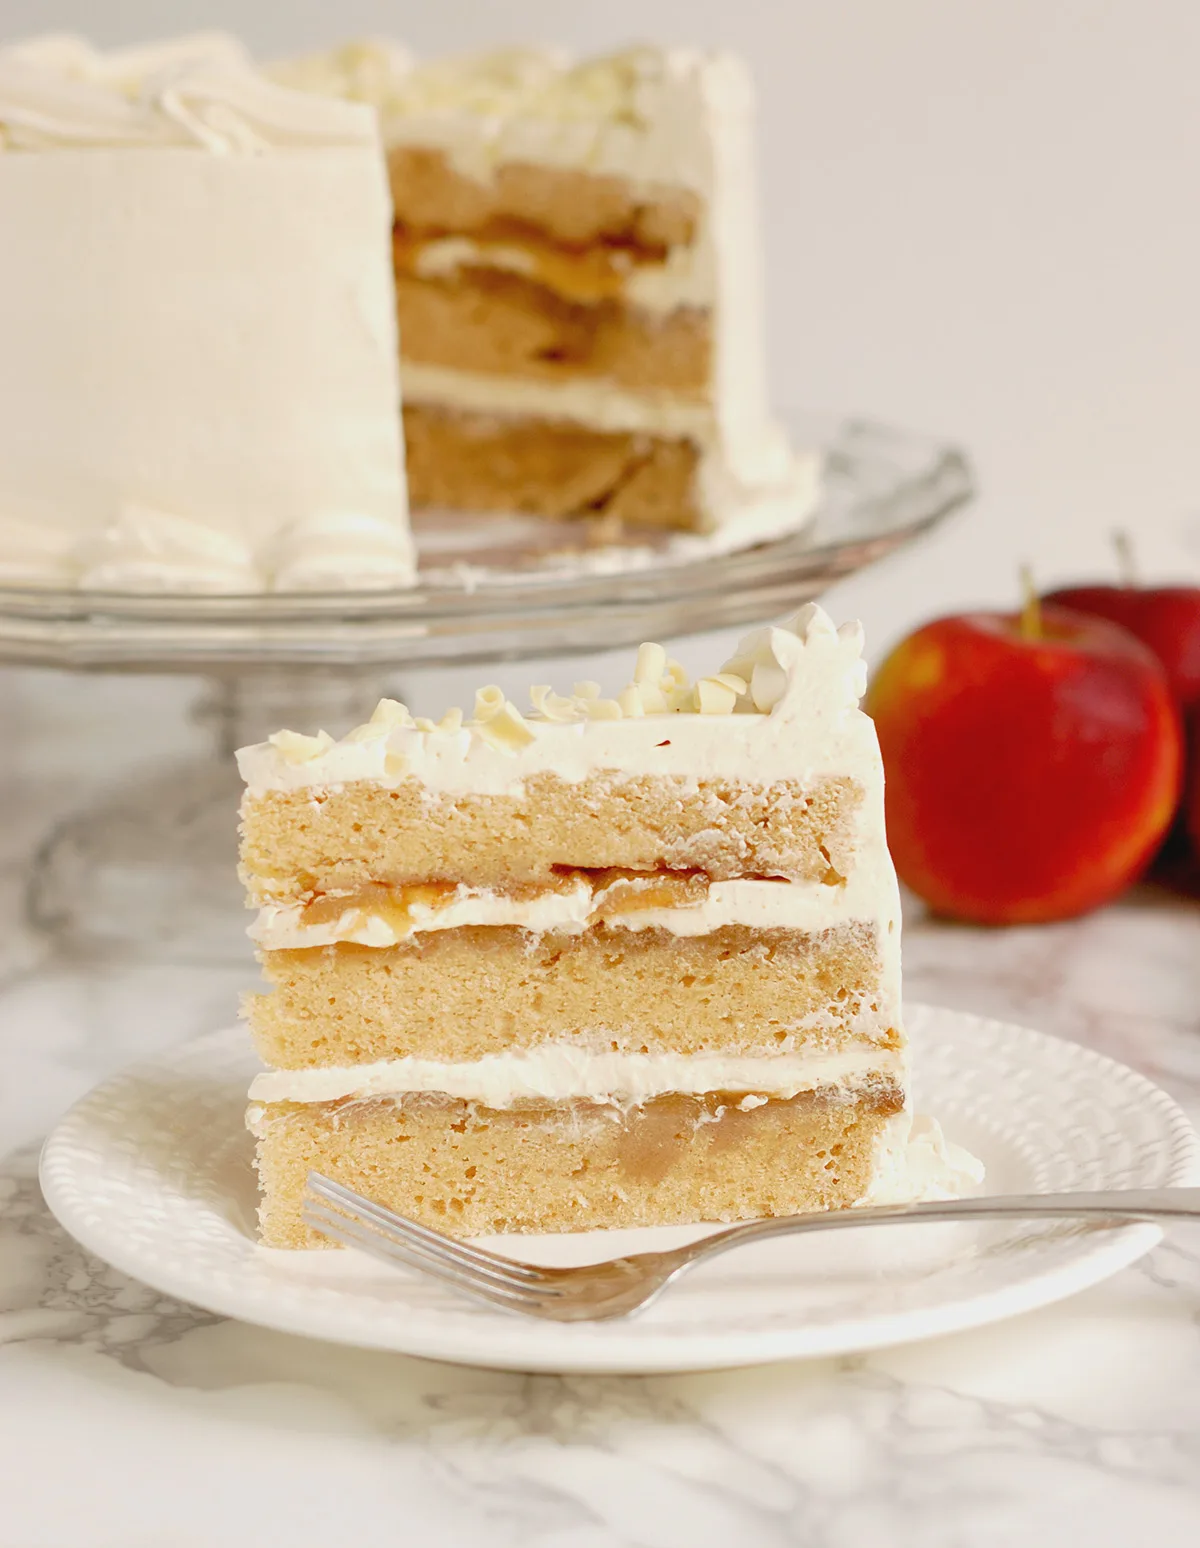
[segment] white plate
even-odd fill
[[[246,1087],[256,1064],[243,1028],[210,1035],[106,1081],[70,1111],[45,1143],[40,1174],[47,1201],[63,1226],[88,1250],[161,1291],[212,1310],[289,1332],[463,1363],[517,1370],[626,1373],[704,1369],[858,1351],[976,1326],[1064,1298],[1114,1273],[1150,1249],[1162,1234],[1151,1224],[1099,1227],[1067,1222],[893,1227],[827,1238],[785,1239],[744,1249],[697,1268],[644,1314],[626,1321],[579,1326],[543,1323],[475,1305],[434,1280],[390,1269],[355,1253],[277,1251],[256,1245],[251,1141],[243,1126]],[[1200,1180],[1200,1150],[1186,1117],[1162,1091],[1134,1072],[1085,1048],[1018,1027],[940,1009],[909,1007],[919,1110],[936,1113],[950,1136],[986,1161],[988,1192],[1163,1186]],[[545,1261],[580,1261],[669,1244],[690,1233],[678,1229],[509,1239],[509,1249]]]

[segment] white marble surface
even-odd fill
[[[1139,1266],[1062,1306],[984,1331],[862,1358],[668,1379],[523,1377],[447,1367],[273,1335],[168,1301],[82,1254],[45,1213],[33,1178],[38,1140],[62,1109],[106,1072],[142,1053],[226,1021],[252,967],[167,941],[150,960],[30,928],[26,905],[38,844],[64,814],[205,745],[184,717],[194,684],[0,672],[0,899],[5,927],[0,955],[0,1351],[0,1548],[206,1548],[210,1545],[528,1545],[532,1548],[723,1548],[732,1543],[849,1548],[1005,1548],[1085,1541],[1094,1548],[1189,1545],[1200,1537],[1200,1233],[1180,1233]],[[1071,925],[992,934],[912,921],[907,936],[907,984],[911,996],[1028,1022],[1083,1040],[1146,1071],[1200,1116],[1200,906],[1145,896]]]

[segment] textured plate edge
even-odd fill
[[[162,1069],[164,1061],[189,1053],[200,1056],[205,1043],[227,1037],[233,1028],[222,1028],[120,1069],[73,1104],[49,1132],[39,1155],[38,1176],[46,1204],[62,1228],[84,1249],[128,1276],[184,1303],[255,1326],[350,1347],[367,1348],[468,1367],[530,1373],[636,1375],[677,1374],[755,1366],[789,1360],[832,1358],[911,1344],[995,1324],[1061,1302],[1108,1279],[1150,1252],[1163,1238],[1163,1229],[1147,1222],[1094,1230],[1072,1263],[1046,1269],[1021,1282],[975,1296],[950,1308],[920,1309],[835,1325],[830,1337],[816,1339],[805,1329],[726,1335],[718,1352],[712,1334],[671,1333],[661,1344],[640,1349],[635,1359],[624,1359],[607,1345],[581,1345],[575,1356],[504,1358],[503,1352],[485,1346],[496,1337],[492,1326],[477,1340],[459,1331],[449,1340],[423,1335],[419,1348],[389,1340],[366,1342],[359,1333],[348,1334],[321,1307],[292,1318],[281,1308],[245,1308],[216,1290],[196,1286],[135,1254],[113,1254],[111,1244],[97,1245],[88,1226],[68,1223],[56,1205],[53,1175],[55,1141],[112,1084]],[[1086,1045],[1020,1023],[914,1002],[905,1008],[908,1016],[946,1018],[983,1030],[1017,1033],[1069,1051],[1064,1056],[1084,1061],[1134,1085],[1161,1111],[1171,1154],[1168,1187],[1200,1182],[1200,1139],[1183,1109],[1167,1092],[1139,1071]],[[559,1338],[567,1330],[553,1326]]]

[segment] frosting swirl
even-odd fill
[[[301,146],[375,143],[375,114],[362,104],[300,93],[263,77],[235,38],[208,32],[166,43],[104,53],[75,37],[51,34],[0,50],[0,147],[12,151],[123,146],[189,146],[217,154],[249,155]]]

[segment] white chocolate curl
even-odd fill
[[[483,724],[489,721],[501,711],[507,701],[499,686],[490,685],[478,689],[475,696],[474,711],[474,718],[477,723]]]
[[[496,749],[513,755],[534,740],[534,735],[528,723],[512,703],[504,700],[500,707],[492,712],[487,719],[479,723],[476,729],[481,738]]]
[[[719,671],[704,675],[692,686],[684,669],[658,643],[646,642],[638,650],[633,679],[613,698],[604,697],[598,682],[578,681],[571,695],[558,695],[545,683],[530,688],[534,718],[528,722],[495,684],[478,689],[471,720],[453,708],[437,723],[424,717],[416,721],[399,701],[382,700],[369,720],[336,744],[324,731],[314,738],[285,731],[240,756],[260,788],[293,788],[354,778],[418,774],[423,767],[473,768],[472,747],[479,744],[514,757],[543,739],[561,749],[564,760],[590,758],[599,746],[622,767],[637,739],[608,739],[601,723],[669,715],[810,717],[816,713],[832,728],[854,713],[865,687],[861,626],[851,623],[836,629],[820,608],[810,603],[787,625],[757,629],[741,640],[735,653]],[[574,728],[566,739],[553,735],[555,723]],[[729,728],[739,743],[747,738],[746,728]],[[646,727],[648,745],[670,747],[670,740],[656,742]]]
[[[286,730],[282,730],[269,737],[269,742],[288,763],[299,764],[309,762],[319,757],[335,745],[332,736],[322,729],[316,736],[309,736]]]

